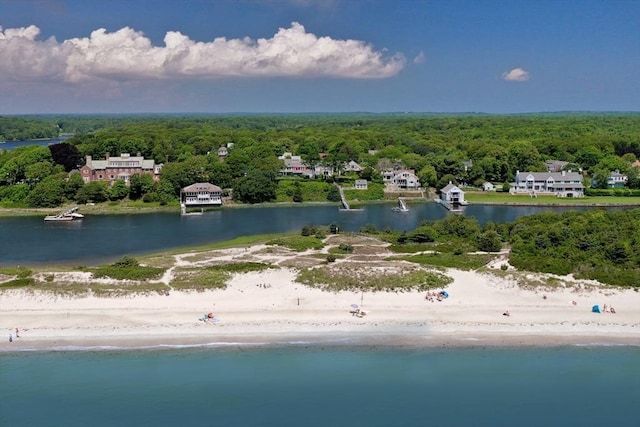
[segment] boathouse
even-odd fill
[[[222,189],[219,187],[210,183],[196,183],[181,189],[180,196],[181,206],[184,208],[194,207],[198,208],[211,207],[217,207],[222,206]]]
[[[467,203],[464,198],[464,192],[458,187],[450,182],[449,184],[440,190],[440,200],[450,205],[464,205]]]

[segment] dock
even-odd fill
[[[434,198],[435,202],[441,205],[450,211],[459,213],[463,211],[463,207],[467,205],[467,203],[461,204],[453,204],[437,198]]]
[[[343,207],[339,209],[341,210],[339,211],[361,211],[365,210],[361,208],[352,209],[349,205],[344,194],[343,188],[339,185],[337,183],[333,184],[338,187],[340,193],[341,201]]]
[[[394,211],[407,212],[409,211],[409,209],[404,199],[403,198],[398,198],[397,200],[398,202],[398,206],[393,208]]]

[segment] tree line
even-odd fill
[[[507,245],[510,245],[509,260],[510,264],[521,270],[562,275],[572,274],[575,278],[596,280],[602,283],[618,286],[628,286],[640,289],[640,209],[622,210],[592,209],[584,212],[570,211],[562,214],[546,213],[519,217],[514,222],[497,224],[490,222],[481,227],[474,217],[451,215],[440,221],[425,221],[414,230],[402,232],[390,230],[378,231],[372,226],[364,226],[360,231],[365,233],[378,234],[384,239],[400,247],[398,252],[416,252],[427,251],[453,255],[447,261],[450,267],[460,267],[465,260],[465,255],[474,251],[497,252]]]
[[[177,198],[180,188],[195,182],[210,182],[225,189],[233,189],[234,200],[251,203],[277,200],[284,191],[278,176],[283,164],[277,157],[287,152],[298,155],[311,167],[320,164],[333,167],[338,178],[342,180],[341,166],[353,159],[366,169],[360,175],[375,182],[380,182],[378,170],[399,167],[414,169],[423,186],[440,188],[448,183],[478,185],[485,181],[503,183],[513,180],[516,171],[545,171],[545,160],[568,161],[567,169],[582,170],[588,187],[594,177],[594,188],[607,184],[603,178],[615,169],[628,176],[627,187],[639,189],[640,181],[637,169],[631,166],[640,156],[640,114],[484,115],[352,114],[299,115],[187,116],[36,116],[0,117],[0,135],[11,135],[10,129],[33,127],[75,133],[65,143],[44,147],[21,147],[11,151],[0,152],[0,204],[7,206],[53,206],[69,200],[84,201],[118,200],[121,196],[153,202],[170,203]],[[79,179],[67,173],[83,165],[86,154],[102,160],[108,152],[114,157],[123,153],[140,154],[164,165],[159,183],[149,182],[144,176],[137,178],[127,193],[118,182],[113,188],[100,183],[80,184]],[[228,154],[222,162],[218,156],[219,147],[228,147]],[[301,182],[302,191],[311,186]],[[296,199],[300,199],[298,189],[294,188]]]

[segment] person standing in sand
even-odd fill
[[[19,335],[19,328],[16,328],[15,331],[16,338],[17,338],[21,337]]]
[[[13,342],[13,337],[10,331],[9,337],[9,341],[10,343]]]

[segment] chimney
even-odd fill
[[[110,156],[110,152],[106,152],[106,156],[105,154],[106,160],[109,160]]]
[[[88,155],[86,155],[86,162],[85,162],[87,166],[91,166],[92,160],[92,156]]]

